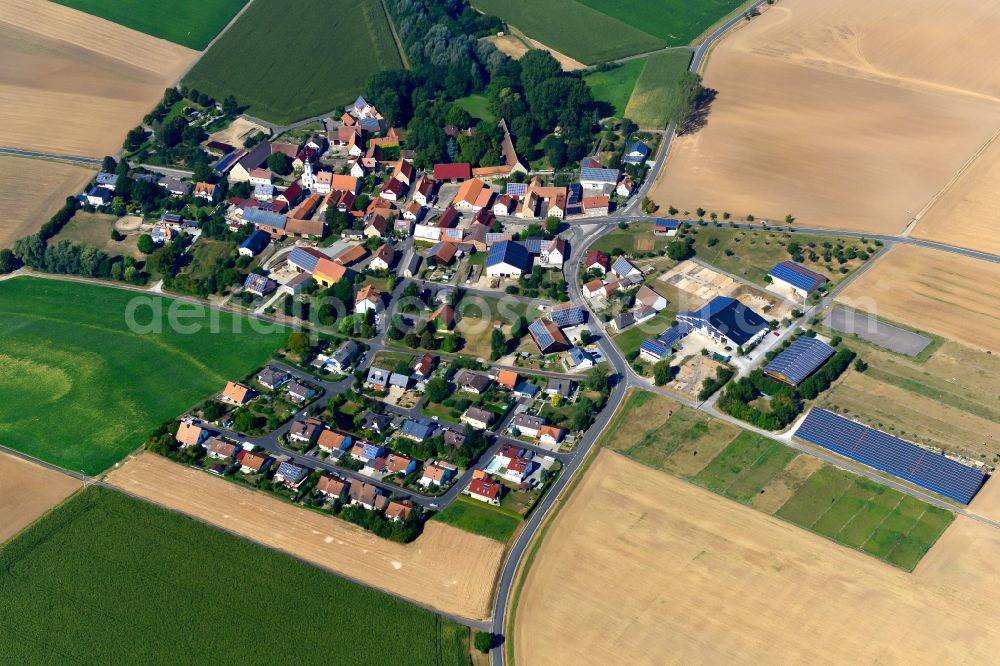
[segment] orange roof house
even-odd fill
[[[361,260],[367,256],[367,251],[362,245],[354,245],[341,252],[338,256],[334,258],[334,262],[343,266],[349,266]]]
[[[335,190],[342,190],[357,194],[359,190],[359,181],[356,177],[348,175],[334,174],[331,180],[331,188]]]
[[[182,448],[198,445],[207,437],[208,432],[199,426],[187,421],[181,421],[175,438]]]
[[[314,280],[324,287],[330,287],[337,283],[344,278],[347,272],[346,267],[333,261],[324,257],[318,260],[312,274]]]
[[[511,370],[500,370],[497,377],[497,384],[503,387],[513,390],[517,384],[519,379],[518,373]]]
[[[462,183],[452,203],[456,208],[473,209],[486,185],[481,180],[474,178]]]
[[[230,381],[225,388],[221,396],[223,400],[234,404],[243,405],[250,401],[255,395],[253,390],[241,384]]]

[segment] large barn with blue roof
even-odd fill
[[[758,314],[734,298],[718,296],[698,310],[677,313],[678,322],[687,324],[700,333],[721,344],[736,347],[746,347],[760,341],[769,331],[767,322]]]
[[[795,340],[764,367],[763,374],[797,387],[835,353],[834,348],[828,344],[813,337],[801,336]]]
[[[520,243],[514,241],[506,240],[492,245],[488,251],[486,261],[486,275],[493,277],[517,277],[531,272],[533,261],[528,249]]]
[[[782,261],[775,265],[773,269],[768,273],[773,285],[785,288],[805,299],[814,291],[828,282],[828,278],[791,261]]]

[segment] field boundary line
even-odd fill
[[[739,480],[743,478],[751,469],[754,469],[758,462],[764,457],[767,452],[776,449],[775,445],[779,443],[772,440],[757,457],[737,474],[723,490],[723,492],[728,494],[729,489]],[[714,462],[715,458],[709,463]],[[784,446],[783,444],[779,446]]]
[[[854,519],[873,504],[871,501],[875,496],[874,491],[869,491],[869,496],[861,506],[843,523],[834,536],[834,538],[839,538],[841,534],[848,525],[853,522]],[[857,480],[854,481],[853,487],[858,487]]]
[[[600,452],[607,447],[603,439],[614,424],[617,430],[618,422],[632,396],[645,392],[642,388],[626,388],[621,400],[615,412],[597,435],[593,445],[571,479],[554,500],[551,510],[543,518],[524,551],[525,555],[519,564],[512,579],[511,592],[508,597],[503,630],[504,642],[500,649],[503,650],[505,661],[515,665],[513,640],[517,605],[532,563],[540,548],[549,529],[564,507],[572,497]],[[610,452],[631,460],[631,458],[608,448]],[[499,571],[505,569],[510,554]]]
[[[924,216],[931,211],[952,188],[959,183],[972,168],[978,163],[985,153],[1000,137],[1000,129],[997,129],[958,169],[949,179],[913,217],[911,221],[904,229],[901,235],[908,238],[911,232],[915,230]]]
[[[843,490],[817,518],[809,525],[809,529],[818,533],[814,526],[832,509],[847,492],[848,489],[854,485],[855,481],[852,479],[850,483],[845,486]]]
[[[178,509],[170,507],[156,500],[135,493],[125,488],[103,480],[95,480],[92,484],[152,505],[236,537],[241,540],[283,555],[363,587],[377,591],[419,607],[440,617],[446,618],[473,629],[487,629],[488,621],[467,618],[436,609],[431,606],[356,578],[327,566],[315,563],[281,548],[268,545],[245,535]],[[239,485],[239,487],[271,497],[275,496],[260,489]],[[134,454],[117,464],[121,467],[134,458]],[[171,463],[186,468],[190,467],[164,458]],[[147,450],[147,454],[162,457]],[[331,520],[341,520],[331,515]],[[227,483],[237,484],[233,480]],[[211,474],[205,470],[204,474]]]
[[[863,550],[864,546],[868,543],[876,532],[881,528],[888,517],[894,513],[901,503],[905,495],[902,495],[894,506],[887,512],[883,518],[872,530],[864,540],[858,547],[859,550]]]
[[[395,24],[389,11],[385,0],[380,0],[381,7],[390,30],[404,69],[410,70],[411,66],[405,49],[397,32]]]

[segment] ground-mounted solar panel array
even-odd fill
[[[988,475],[981,471],[886,433],[856,422],[827,410],[813,408],[794,435],[799,438],[893,475],[967,505],[986,481]]]

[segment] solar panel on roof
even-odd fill
[[[643,350],[657,358],[662,358],[668,354],[669,348],[661,344],[655,340],[647,339],[640,344],[640,349]]]
[[[790,261],[784,261],[775,265],[770,274],[774,278],[782,280],[805,291],[811,291],[827,281],[826,277]]]
[[[617,183],[618,177],[618,171],[614,169],[587,167],[581,167],[581,181],[603,182],[610,183]]]
[[[538,319],[529,326],[529,330],[535,339],[539,347],[543,350],[554,343],[554,339],[545,326],[541,319]]]
[[[796,432],[795,436],[877,469],[884,471],[967,505],[986,481],[987,474],[901,439],[820,408],[813,408]]]
[[[552,310],[551,315],[552,321],[561,327],[571,326],[581,324],[586,321],[586,315],[582,307],[576,306],[570,306],[572,307],[560,308]]]
[[[796,387],[801,383],[835,353],[834,348],[822,341],[812,337],[802,336],[793,341],[790,346],[779,354],[763,368],[766,374],[779,376]]]
[[[689,324],[681,322],[664,332],[657,340],[663,345],[669,348],[674,346],[678,342],[693,329]]]
[[[506,193],[510,195],[518,196],[522,195],[526,193],[527,185],[526,183],[522,183],[508,182],[506,186]]]

